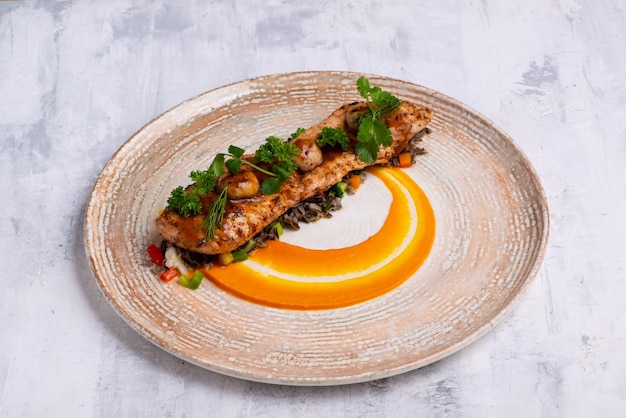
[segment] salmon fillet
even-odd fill
[[[303,141],[316,141],[324,127],[341,128],[348,134],[352,144],[348,151],[333,149],[324,149],[321,163],[309,171],[304,172],[297,170],[283,183],[278,193],[267,195],[259,194],[253,198],[238,200],[231,200],[227,202],[221,228],[216,229],[214,239],[207,239],[202,224],[207,215],[206,209],[197,215],[185,217],[176,212],[165,209],[156,221],[157,230],[164,239],[177,246],[196,252],[206,254],[221,254],[235,250],[259,233],[268,225],[292,207],[314,195],[323,193],[352,171],[366,168],[369,164],[364,163],[354,152],[353,145],[356,140],[356,134],[350,121],[354,112],[363,110],[365,103],[358,102],[345,105],[337,109],[325,120],[303,132],[296,140]],[[380,148],[374,164],[388,163],[391,158],[403,150],[409,140],[429,123],[432,117],[432,110],[403,101],[398,109],[383,120],[392,133],[392,145]],[[217,199],[217,192],[201,197],[202,208],[208,208]]]

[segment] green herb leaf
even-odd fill
[[[212,170],[206,170],[204,171],[192,171],[190,175],[191,180],[196,181],[196,187],[199,193],[203,194],[207,194],[211,192],[215,185],[217,178]]]
[[[283,182],[280,178],[274,177],[268,177],[264,179],[261,185],[261,191],[264,195],[268,195],[273,194],[278,192]]]
[[[371,89],[370,84],[368,79],[362,76],[357,80],[356,85],[357,85],[357,89],[360,94],[364,99],[368,99]]]
[[[230,145],[228,149],[229,154],[230,154],[235,158],[239,158],[244,155],[245,151],[245,150],[241,148],[234,145]]]
[[[227,200],[227,193],[228,187],[225,187],[218,196],[216,200],[212,204],[209,209],[208,213],[202,224],[203,229],[205,229],[207,238],[209,240],[214,238],[216,229],[220,229],[225,211]]]
[[[382,121],[375,119],[373,122],[373,136],[372,138],[375,143],[381,146],[390,146],[392,143],[392,136],[390,131],[387,127]]]
[[[349,146],[349,139],[347,135],[344,130],[340,127],[334,128],[327,127],[323,127],[319,137],[316,142],[318,146],[322,147],[325,146],[340,146],[344,151],[348,150]]]
[[[374,162],[381,146],[390,146],[392,142],[391,130],[380,120],[395,111],[401,105],[401,101],[390,93],[382,90],[380,87],[371,87],[369,82],[365,77],[360,77],[357,81],[357,89],[363,98],[365,98],[369,110],[359,116],[359,131],[357,135],[358,142],[355,146],[355,152],[360,159],[366,163],[370,164]]]
[[[222,174],[224,170],[224,165],[225,155],[220,153],[216,155],[216,156],[209,167],[208,171],[212,172],[215,177],[215,178],[219,178]]]
[[[199,193],[193,187],[186,191],[182,186],[178,186],[177,188],[173,189],[168,200],[168,210],[177,210],[181,215],[186,216],[196,215],[200,213],[202,209]]]
[[[279,191],[282,184],[291,174],[298,167],[294,157],[299,153],[299,149],[294,145],[275,136],[271,136],[267,138],[265,143],[261,145],[255,154],[254,162],[258,164],[266,163],[271,165],[271,172],[262,171],[271,176],[265,179],[261,185],[261,192],[266,195],[276,193]]]
[[[289,139],[293,140],[294,139],[301,135],[302,133],[306,131],[306,129],[301,127],[299,127],[295,132],[290,135]]]
[[[396,97],[390,93],[382,90],[378,87],[373,87],[370,92],[371,98],[375,106],[381,109],[386,109],[384,113],[386,113],[396,109],[401,105],[401,101]]]
[[[243,160],[239,159],[240,158],[237,158],[233,159],[227,160],[225,164],[231,174],[238,174],[240,170],[241,164]]]
[[[374,163],[377,154],[379,149],[379,146],[373,142],[358,142],[355,146],[355,152],[358,157],[364,162],[368,164]]]
[[[271,136],[267,138],[265,143],[261,145],[255,154],[254,161],[256,163],[265,163],[269,164],[280,163],[284,163],[294,168],[289,171],[293,171],[297,166],[294,157],[299,153],[299,149],[294,145],[275,136]]]
[[[291,174],[290,166],[284,163],[280,163],[272,166],[272,171],[277,174],[279,179],[283,181],[289,178]]]

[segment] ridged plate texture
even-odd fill
[[[151,243],[160,241],[153,222],[173,187],[189,183],[188,172],[206,167],[217,152],[224,152],[231,143],[253,150],[269,135],[287,136],[297,128],[315,125],[342,104],[360,99],[354,85],[360,74],[341,72],[309,72],[265,76],[218,88],[182,103],[145,126],[121,147],[104,168],[95,185],[87,207],[84,228],[86,250],[94,276],[106,298],[127,323],[151,342],[180,358],[212,371],[251,380],[288,385],[336,385],[382,378],[419,368],[456,352],[493,328],[510,310],[537,273],[548,238],[548,211],[543,190],[532,166],[511,138],[482,116],[461,103],[435,91],[403,81],[369,75],[370,82],[406,100],[431,107],[435,115],[424,143],[427,152],[407,172],[429,197],[437,222],[436,239],[427,260],[409,280],[390,292],[366,302],[339,309],[303,311],[273,308],[252,303],[228,294],[205,280],[196,292],[174,284],[162,284],[152,268],[144,250]]]

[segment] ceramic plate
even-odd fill
[[[340,72],[305,72],[262,77],[222,87],[189,100],[158,117],[129,139],[108,162],[96,183],[87,207],[84,228],[86,249],[93,273],[105,297],[130,326],[156,345],[178,357],[215,372],[256,381],[295,385],[335,385],[379,379],[418,368],[456,352],[493,328],[507,314],[538,271],[548,237],[548,212],[544,194],[534,169],[512,140],[484,117],[455,100],[430,89],[402,81],[369,75],[370,82],[406,100],[430,107],[435,113],[424,146],[427,150],[407,172],[429,198],[436,218],[436,236],[429,256],[407,281],[379,297],[343,308],[316,310],[293,310],[268,307],[238,298],[206,281],[195,292],[173,283],[163,284],[152,269],[144,249],[151,243],[160,241],[153,223],[173,187],[189,183],[189,171],[206,167],[216,153],[225,151],[230,143],[253,150],[269,135],[287,136],[298,127],[314,125],[342,104],[360,99],[354,85],[359,74]]]

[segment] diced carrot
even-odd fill
[[[360,175],[356,174],[354,174],[350,177],[349,182],[350,186],[355,189],[355,190],[359,188],[361,184],[361,179]]]
[[[412,165],[412,161],[411,154],[408,152],[404,152],[398,155],[398,157],[399,167],[406,168],[411,166]]]

